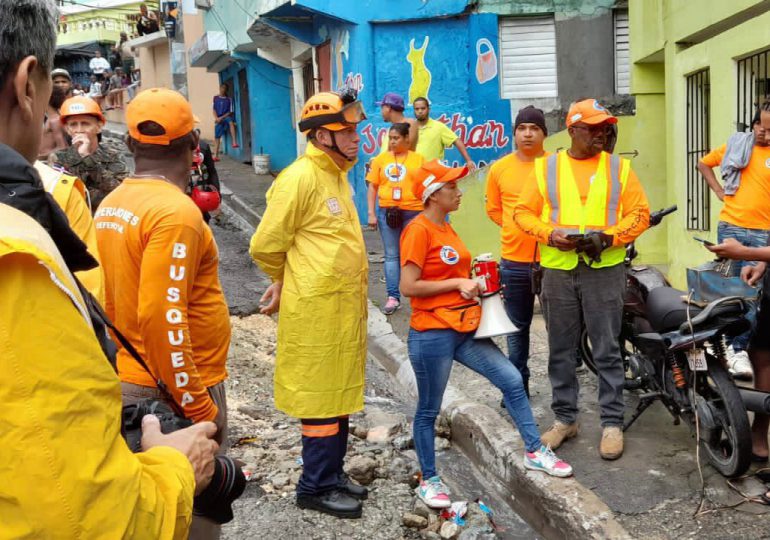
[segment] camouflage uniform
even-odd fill
[[[89,193],[92,211],[95,212],[102,200],[113,190],[117,187],[128,174],[128,168],[121,153],[100,143],[95,152],[82,158],[75,148],[71,147],[55,153],[55,163],[63,168],[69,173],[80,178],[85,184]]]

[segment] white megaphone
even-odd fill
[[[473,271],[475,278],[480,284],[482,290],[481,297],[481,317],[479,326],[475,334],[474,339],[488,338],[515,333],[520,330],[510,321],[505,310],[500,291],[499,265],[493,258],[492,253],[486,253],[478,256],[474,262]]]

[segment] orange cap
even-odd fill
[[[566,126],[569,127],[579,122],[591,125],[597,125],[603,123],[607,123],[616,124],[618,120],[603,106],[595,99],[587,99],[572,104],[569,109],[566,120]]]
[[[142,143],[167,146],[172,141],[188,134],[194,130],[194,116],[189,102],[178,92],[164,88],[152,88],[143,91],[130,101],[126,109],[126,119],[129,135],[135,140]],[[163,127],[166,133],[159,135],[146,135],[139,132],[138,125],[151,120]]]
[[[417,197],[424,203],[428,198],[445,184],[462,178],[467,175],[469,171],[467,166],[454,168],[443,165],[437,158],[423,164],[413,177],[412,192]]]
[[[96,101],[86,96],[75,96],[65,100],[62,104],[59,111],[60,115],[60,119],[62,123],[66,124],[68,117],[80,115],[89,115],[94,116],[99,119],[102,123],[106,122],[100,107]]]

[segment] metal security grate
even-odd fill
[[[687,194],[687,229],[692,230],[710,230],[710,195],[708,186],[697,169],[698,162],[710,149],[709,133],[710,129],[710,93],[709,70],[705,69],[689,75],[686,80],[687,91],[686,124]]]
[[[302,68],[302,72],[304,92],[304,99],[305,101],[315,94],[315,86],[314,79],[313,66],[312,61],[308,61]]]
[[[751,120],[758,105],[770,97],[770,49],[769,49],[737,61],[738,70],[737,89],[737,117],[736,126],[739,131],[745,131],[750,128]]]

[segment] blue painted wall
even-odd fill
[[[403,0],[297,0],[260,15],[261,19],[302,41],[314,45],[331,41],[332,89],[348,84],[357,87],[370,117],[360,127],[362,147],[358,163],[349,176],[360,217],[366,218],[365,163],[378,153],[379,132],[387,128],[375,103],[386,91],[400,92],[408,101],[410,87],[426,75],[421,61],[410,62],[419,52],[410,52],[412,39],[415,49],[424,51],[424,67],[430,75],[428,97],[432,103],[432,116],[450,126],[464,141],[473,160],[482,166],[511,150],[510,103],[499,96],[498,59],[498,21],[495,13],[468,13],[468,0],[434,0],[427,2]],[[294,158],[294,147],[289,142],[296,126],[289,109],[291,100],[288,71],[248,54],[236,54],[240,61],[222,73],[223,79],[230,78],[244,65],[249,66],[253,148],[258,152],[261,141],[271,142],[273,168],[281,168]],[[225,20],[224,25],[243,26],[243,12],[228,10],[233,21]],[[480,80],[477,74],[480,56],[485,56],[488,69]],[[450,163],[462,161],[457,151],[451,148],[445,156]],[[413,109],[409,104],[405,115],[413,117]],[[287,142],[276,146],[275,140]]]
[[[239,142],[243,142],[243,132],[244,126],[240,104],[240,90],[238,86],[238,72],[246,68],[251,122],[251,153],[243,145],[237,149],[230,148],[228,139],[226,152],[236,159],[243,161],[251,161],[251,154],[263,152],[270,155],[272,169],[279,170],[289,165],[296,158],[294,128],[291,116],[292,89],[290,85],[291,75],[290,70],[280,67],[253,54],[241,53],[234,53],[232,57],[239,60],[220,73],[221,82],[227,82],[234,91],[234,96]]]
[[[409,100],[410,87],[414,87],[412,97],[426,94],[432,104],[431,113],[434,118],[444,122],[463,139],[473,160],[483,166],[511,150],[510,103],[499,98],[499,80],[497,76],[498,31],[497,16],[493,14],[475,14],[462,16],[393,23],[350,24],[328,20],[316,27],[322,40],[332,39],[332,76],[334,88],[348,83],[361,88],[360,96],[370,117],[359,127],[362,141],[359,162],[349,176],[355,192],[355,200],[360,216],[366,216],[366,202],[365,163],[379,152],[380,133],[389,126],[382,120],[377,102],[386,92],[396,91]],[[479,80],[477,76],[478,49],[487,60],[488,69]],[[463,162],[459,154],[453,147],[446,155],[448,163]],[[405,115],[413,117],[413,108],[408,105]],[[420,12],[413,9],[410,13],[414,16]],[[425,53],[420,61],[420,51]]]

